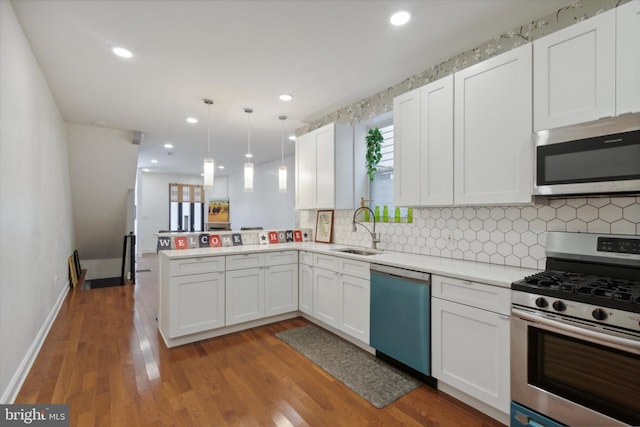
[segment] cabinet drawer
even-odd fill
[[[370,279],[370,275],[369,268],[370,264],[368,262],[358,261],[353,260],[344,258],[339,258],[339,270],[341,273],[365,279]]]
[[[264,266],[264,254],[258,253],[249,253],[251,254],[232,255],[226,256],[226,270],[234,270],[250,268],[260,267]]]
[[[476,282],[433,275],[432,278],[432,296],[458,303],[507,315],[510,315],[510,289]]]
[[[225,261],[224,257],[219,256],[215,257],[203,257],[179,259],[170,261],[170,275],[174,277],[179,276],[195,274],[216,272],[225,270]]]
[[[277,265],[294,264],[298,262],[297,251],[280,251],[276,252],[268,252],[264,254],[265,260],[265,265],[270,266]]]
[[[313,266],[313,253],[304,251],[299,252],[299,263],[302,264],[309,265]]]
[[[337,257],[325,255],[318,254],[314,254],[314,266],[329,270],[336,272],[339,271],[339,258]]]

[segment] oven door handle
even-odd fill
[[[553,320],[521,310],[516,308],[512,308],[512,314],[524,320],[543,325],[559,331],[565,331],[594,340],[600,343],[605,344],[613,345],[617,347],[632,351],[635,353],[640,353],[640,342],[622,337],[610,335],[590,330],[580,327],[571,325],[557,320]]]

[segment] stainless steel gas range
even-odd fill
[[[529,420],[535,420],[539,425],[604,426],[640,425],[640,236],[549,232],[546,237],[547,270],[512,283],[511,353],[511,368],[512,426],[529,425]]]

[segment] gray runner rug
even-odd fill
[[[407,393],[421,385],[421,382],[378,359],[374,356],[340,338],[313,325],[307,325],[274,334],[288,344],[377,408],[382,408]]]

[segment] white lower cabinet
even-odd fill
[[[313,254],[309,252],[300,252],[299,261],[299,310],[304,313],[309,315],[313,315],[313,284],[314,280],[313,275]]]
[[[510,307],[508,302],[509,289],[484,284],[437,276],[433,276],[432,319],[432,373],[435,378],[505,413],[509,413],[510,397],[510,331],[508,311]],[[478,304],[481,308],[467,305],[466,301],[472,301],[477,296],[485,296],[484,300]],[[454,295],[466,303],[446,299]],[[486,309],[487,306],[496,307],[498,312]]]
[[[265,279],[265,308],[264,312],[265,316],[269,316],[291,312],[298,309],[298,264],[288,264],[286,265],[277,265],[265,267],[264,271]]]
[[[369,344],[370,314],[370,290],[369,263],[338,257],[316,254],[313,269],[313,307],[312,316],[321,321],[365,343]],[[318,267],[318,265],[328,266],[332,269]]]
[[[223,271],[214,273],[200,274],[174,277],[171,281],[170,297],[172,301],[170,316],[171,320],[169,338],[177,337],[225,326],[224,306],[225,296],[225,276]]]
[[[255,254],[233,255],[227,256],[226,289],[226,322],[227,326],[298,310],[298,260],[296,251],[280,251],[261,254]]]
[[[341,315],[339,323],[339,329],[348,334],[368,344],[370,332],[370,279],[365,279],[347,275],[342,275],[340,278],[340,283],[339,287],[341,291],[340,300],[341,307],[340,308]]]
[[[226,301],[226,326],[257,319],[264,317],[264,303],[265,299],[264,292],[264,270],[260,267],[246,269],[226,271],[226,286],[227,290]]]
[[[204,331],[224,326],[225,322],[225,257],[200,257],[174,260],[161,259],[160,309],[162,314],[159,318],[161,329],[166,338],[170,339]]]
[[[313,289],[313,317],[333,327],[338,327],[339,301],[340,294],[339,287],[339,278],[337,272],[331,271],[316,267],[313,273],[314,278]]]

